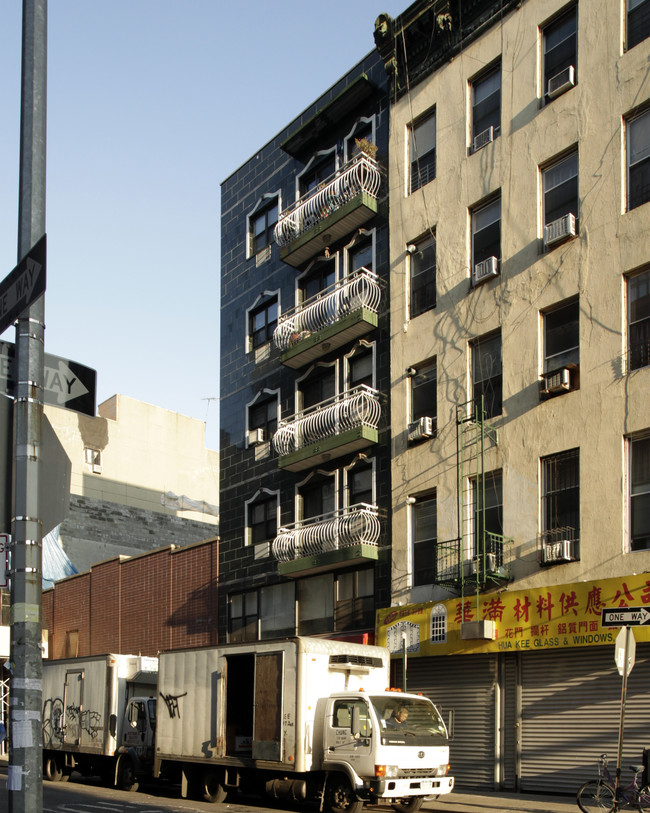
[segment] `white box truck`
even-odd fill
[[[229,792],[264,793],[279,799],[318,801],[327,813],[360,813],[364,803],[390,805],[400,813],[417,811],[425,799],[452,791],[454,780],[448,776],[449,752],[446,727],[435,706],[425,697],[389,689],[389,651],[384,648],[317,638],[298,637],[285,639],[164,652],[158,657],[157,711],[148,698],[132,696],[126,704],[111,768],[105,777],[123,788],[134,788],[138,773],[150,772],[146,746],[155,730],[152,776],[181,782],[181,794],[219,803]]]
[[[45,778],[54,781],[65,780],[74,769],[85,775],[100,775],[109,784],[118,784],[129,789],[137,788],[134,766],[136,754],[141,764],[152,764],[158,663],[157,658],[127,655],[109,654],[82,658],[43,661],[43,773]],[[128,710],[131,716],[141,711],[140,728],[130,724]],[[130,699],[138,697],[135,705]]]

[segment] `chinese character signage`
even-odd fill
[[[602,609],[647,606],[650,610],[650,573],[596,581],[468,596],[431,603],[384,609],[377,613],[377,644],[387,646],[392,652],[401,653],[403,633],[407,632],[407,651],[410,656],[422,656],[465,653],[523,651],[614,644],[617,633],[616,628],[601,626]],[[494,635],[492,640],[462,640],[461,623],[476,621],[493,621]],[[650,641],[650,626],[637,627],[635,635],[638,641]]]

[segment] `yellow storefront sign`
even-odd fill
[[[409,656],[423,656],[468,653],[523,651],[614,644],[618,630],[614,627],[601,627],[602,609],[629,607],[650,607],[650,573],[608,579],[515,591],[506,591],[459,597],[442,601],[378,610],[376,641],[396,653],[401,653],[405,637]],[[471,628],[471,622],[489,622],[485,626],[492,631],[492,639],[461,637],[461,627]],[[650,623],[635,627],[634,635],[637,641],[650,641]]]

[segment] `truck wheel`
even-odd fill
[[[418,797],[408,797],[393,805],[393,809],[398,813],[415,813],[419,811],[424,801],[424,797],[420,796]]]
[[[43,776],[49,781],[62,781],[64,776],[63,766],[62,766],[60,757],[52,755],[47,755],[44,757],[43,770]]]
[[[358,800],[352,790],[349,780],[342,774],[337,774],[330,777],[327,781],[325,795],[325,808],[328,813],[361,813],[363,806],[363,801]]]
[[[201,773],[200,786],[200,796],[204,801],[212,803],[220,803],[224,802],[227,796],[227,791],[223,784],[223,773],[212,768],[207,768]]]
[[[139,784],[133,765],[128,756],[124,756],[120,761],[118,772],[117,788],[129,792],[134,792],[138,790]]]

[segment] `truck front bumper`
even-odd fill
[[[454,777],[434,777],[425,779],[420,778],[416,779],[409,778],[397,779],[388,778],[374,781],[371,788],[372,795],[377,798],[402,798],[416,796],[435,796],[449,793],[454,787]]]

